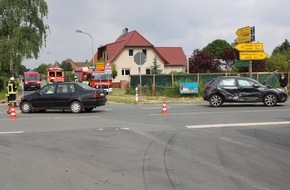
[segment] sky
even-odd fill
[[[53,63],[56,61],[61,62],[69,58],[76,62],[84,62],[92,59],[92,48],[96,52],[98,47],[113,42],[121,35],[124,28],[128,28],[129,31],[136,30],[144,37],[156,47],[182,47],[185,54],[189,57],[195,49],[202,49],[214,40],[220,39],[225,40],[231,44],[237,37],[236,33],[237,29],[249,26],[255,26],[255,36],[256,42],[263,43],[264,51],[270,56],[274,48],[282,44],[286,39],[290,40],[290,1],[286,0],[201,0],[148,0],[144,1],[130,0],[84,0],[80,1],[64,0],[46,0],[49,10],[48,17],[43,21],[50,27],[46,41],[46,45],[41,48],[38,59],[23,60],[23,65],[31,69],[36,68],[43,63]],[[80,30],[89,34],[77,33],[76,30]]]

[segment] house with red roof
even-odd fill
[[[117,39],[116,41],[105,45],[98,48],[98,50],[95,56],[95,61],[100,59],[104,60],[105,64],[112,64],[116,65],[118,75],[114,80],[115,83],[122,81],[129,81],[129,75],[134,75],[139,74],[139,65],[134,61],[134,57],[137,53],[142,51],[146,56],[146,61],[141,67],[141,74],[143,75],[150,74],[150,68],[152,68],[155,57],[156,58],[159,69],[162,70],[162,74],[168,74],[172,71],[176,71],[178,72],[185,71],[186,67],[186,57],[182,47],[156,47],[140,34],[135,30],[129,32],[127,28],[125,28],[122,33]]]

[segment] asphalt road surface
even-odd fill
[[[220,108],[212,108],[205,102],[198,103],[167,103],[166,108],[169,114],[161,115],[162,104],[144,105],[130,105],[109,103],[105,106],[95,109],[90,113],[73,114],[69,112],[55,111],[48,111],[44,113],[21,114],[18,107],[16,110],[17,119],[11,120],[9,114],[6,113],[7,105],[0,105],[0,184],[1,190],[49,190],[53,189],[110,190],[237,190],[285,190],[290,188],[290,103],[280,104],[275,107],[266,107],[261,104],[244,105],[232,104],[226,104]]]

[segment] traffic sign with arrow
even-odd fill
[[[264,60],[268,55],[264,52],[239,52],[240,60]]]
[[[245,36],[238,36],[236,40],[236,43],[246,43],[251,42],[251,36],[249,35]]]
[[[241,43],[237,44],[234,48],[239,51],[263,51],[263,43]]]
[[[249,26],[245,26],[247,27],[240,28],[236,31],[236,35],[239,36],[243,36],[252,34],[251,33],[251,27]]]

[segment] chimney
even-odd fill
[[[122,31],[122,34],[124,34],[128,33],[128,28],[124,28]]]

